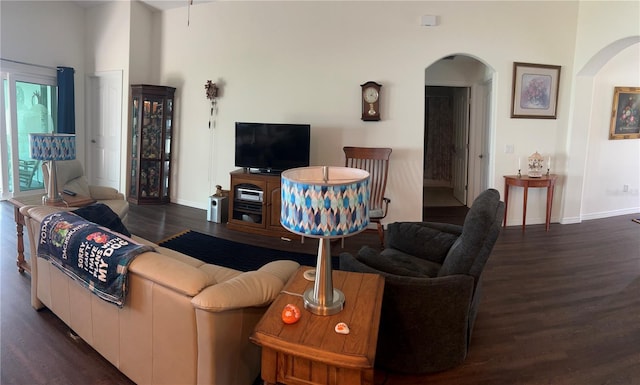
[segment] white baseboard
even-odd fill
[[[181,205],[199,209],[202,209],[206,211],[208,208],[209,201],[205,199],[203,202],[196,201],[198,202],[179,199],[175,201],[172,200],[172,203],[175,203]]]
[[[581,218],[584,220],[588,220],[605,218],[619,216],[623,215],[636,214],[640,213],[640,206],[635,208],[631,208],[615,210],[603,212],[594,213],[586,214],[582,214]]]

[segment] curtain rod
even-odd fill
[[[1,60],[17,64],[19,64],[33,66],[48,69],[57,70],[57,67],[54,67],[36,64],[30,63],[14,60],[2,58],[0,58],[0,60]]]

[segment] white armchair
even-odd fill
[[[84,174],[83,165],[77,160],[71,160],[67,161],[56,161],[57,185],[59,190],[70,190],[80,195],[87,196],[110,207],[121,219],[125,219],[129,210],[129,204],[126,200],[123,194],[114,188],[105,186],[89,185],[88,180]],[[44,180],[49,180],[49,162],[43,162],[42,167]]]

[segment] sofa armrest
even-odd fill
[[[425,222],[396,222],[388,225],[387,243],[387,247],[402,251],[407,254],[441,264],[444,260],[450,248],[462,232],[462,227],[457,225]]]
[[[96,200],[124,200],[124,195],[114,188],[106,186],[101,186],[89,185],[89,189],[91,197]]]
[[[205,289],[196,296],[192,298],[192,303],[194,307],[212,312],[220,312],[239,308],[265,306],[272,302],[282,289],[285,284],[279,276],[265,271],[249,271],[241,274],[227,281],[210,286]]]
[[[276,276],[285,284],[286,284],[293,274],[297,271],[300,266],[300,264],[294,261],[288,260],[277,260],[268,263],[259,268],[258,271],[266,272]]]

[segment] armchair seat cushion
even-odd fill
[[[384,210],[382,209],[374,209],[369,211],[369,217],[372,218],[384,218]]]
[[[77,177],[68,181],[62,185],[57,186],[60,189],[64,189],[69,190],[81,195],[91,197],[91,193],[87,179],[83,176]]]
[[[382,272],[401,276],[422,277],[436,277],[440,268],[439,264],[423,259],[415,257],[398,250],[389,249],[379,252],[367,246],[361,249],[356,257],[359,261]]]

